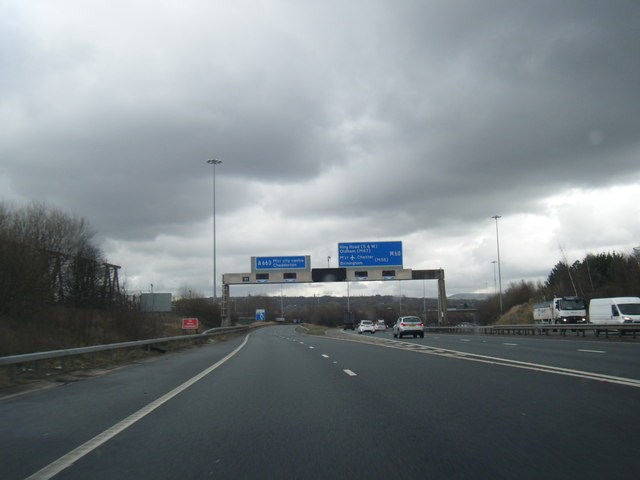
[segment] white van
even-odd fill
[[[640,297],[614,297],[612,298],[607,298],[591,299],[589,305],[589,322],[593,324],[617,324],[640,323]]]

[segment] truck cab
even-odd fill
[[[533,314],[535,323],[562,324],[570,324],[587,323],[586,301],[582,298],[576,296],[555,297],[553,300],[547,301],[534,305],[534,309]]]

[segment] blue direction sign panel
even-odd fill
[[[402,241],[386,241],[384,242],[374,242],[342,243],[338,243],[339,267],[402,267],[403,263],[402,248]]]
[[[274,257],[254,257],[254,266],[256,271],[265,270],[293,270],[308,269],[307,260],[308,256],[276,256]]]

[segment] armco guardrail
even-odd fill
[[[64,359],[86,354],[94,354],[98,352],[111,351],[121,349],[148,346],[170,342],[179,341],[190,341],[233,333],[238,333],[248,331],[254,327],[244,326],[236,327],[221,327],[208,330],[203,333],[134,341],[92,346],[42,352],[0,357],[0,366],[6,366],[8,376],[12,379],[15,375],[15,365],[30,363],[34,363],[34,370],[36,375],[39,375],[40,364],[41,360],[60,359],[64,366]]]
[[[556,333],[565,337],[568,333],[584,337],[588,331],[596,336],[604,335],[607,339],[611,335],[616,335],[620,337],[627,334],[631,334],[634,340],[640,331],[640,324],[619,324],[615,325],[609,324],[528,324],[526,325],[505,325],[483,326],[449,326],[425,327],[425,332],[463,334],[471,334],[492,335],[496,334],[513,335],[550,335],[550,333]]]

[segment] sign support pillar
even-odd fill
[[[446,296],[444,273],[444,270],[440,268],[440,274],[438,280],[438,326],[448,325],[447,315]]]
[[[228,308],[229,301],[229,297],[230,289],[229,284],[223,281],[222,288],[222,294],[221,309],[220,313],[221,317],[221,326],[226,327],[231,326]]]

